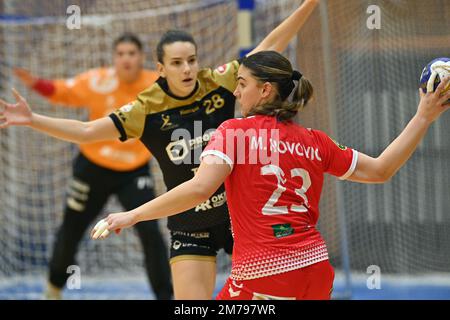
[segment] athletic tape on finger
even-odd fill
[[[99,221],[94,228],[94,230],[96,230],[93,236],[94,239],[98,239],[100,235],[102,235],[105,230],[107,231],[108,225],[108,223],[103,219]]]

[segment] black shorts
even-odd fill
[[[231,223],[227,222],[216,226],[199,231],[181,231],[171,230],[170,262],[172,263],[178,260],[187,259],[209,260],[214,261],[218,251],[223,248],[227,254],[232,254],[233,242],[230,224]]]

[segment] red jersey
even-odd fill
[[[324,241],[316,227],[319,216],[319,204],[325,172],[344,179],[351,175],[356,166],[358,153],[335,142],[323,132],[304,128],[292,122],[278,122],[275,117],[257,115],[243,119],[233,119],[226,121],[216,130],[201,157],[212,154],[225,160],[233,170],[225,182],[227,200],[230,213],[233,234],[235,241],[233,251],[231,278],[235,280],[248,280],[277,274],[301,268],[328,259],[328,254]]]

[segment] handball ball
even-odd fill
[[[443,57],[437,58],[428,63],[423,70],[420,79],[420,87],[424,93],[430,92],[434,92],[439,84],[442,78],[446,76],[450,76],[450,58]],[[450,88],[450,83],[448,83],[446,87],[443,91],[443,93],[447,92]],[[446,101],[450,103],[450,100]]]

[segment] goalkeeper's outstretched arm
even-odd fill
[[[89,97],[90,88],[88,84],[90,77],[89,71],[80,74],[70,79],[46,79],[33,75],[29,71],[22,68],[14,68],[14,75],[27,87],[33,90],[53,104],[62,105],[68,107],[80,107],[84,108],[90,105]]]
[[[85,122],[75,120],[54,118],[41,115],[32,112],[27,102],[17,91],[13,89],[13,93],[16,100],[16,104],[10,104],[0,99],[0,129],[12,126],[27,126],[38,131],[42,132],[59,139],[79,144],[82,143],[88,143],[116,139],[120,137],[120,134],[116,128],[112,120],[108,117],[101,118],[93,121]]]

